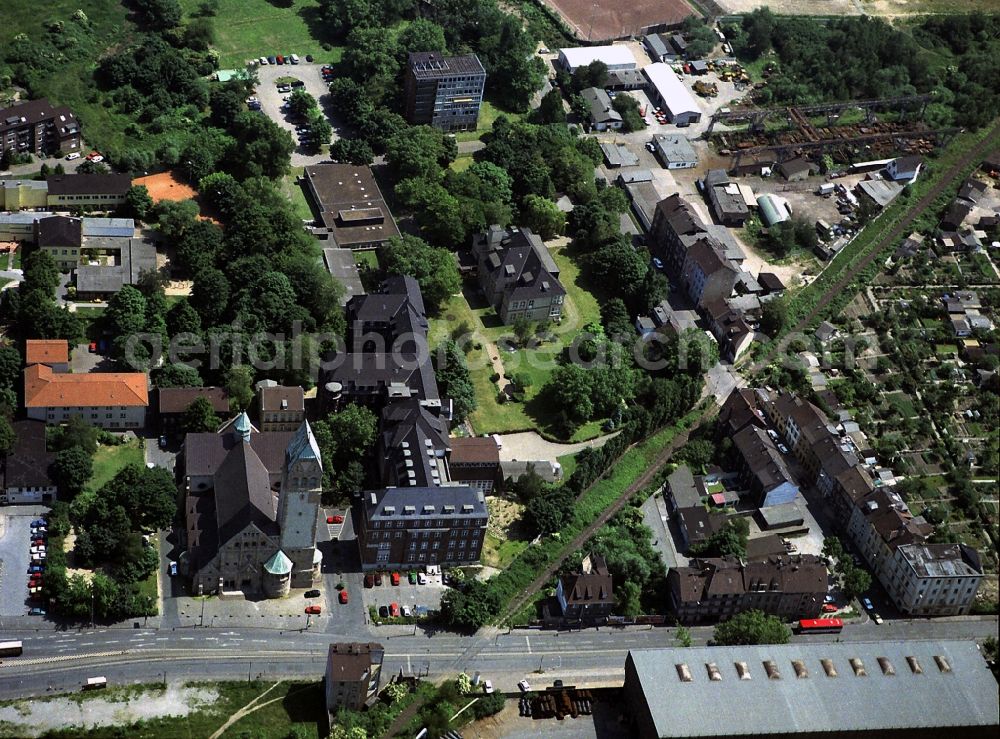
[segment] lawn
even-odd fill
[[[450,163],[449,168],[457,172],[462,172],[468,169],[475,161],[474,157],[471,155],[460,155],[455,160]]]
[[[455,137],[457,141],[472,141],[481,139],[482,135],[491,130],[494,122],[501,115],[505,115],[513,120],[521,117],[521,114],[514,113],[500,109],[494,104],[488,100],[484,100],[481,106],[476,130],[472,131],[468,131],[456,132]]]
[[[219,0],[214,22],[216,39],[213,46],[220,52],[220,68],[240,68],[249,60],[260,56],[297,54],[301,57],[311,53],[319,62],[339,62],[341,49],[333,45],[333,39],[325,36],[319,16],[319,3],[315,0],[292,0],[289,7],[276,7],[276,3],[265,0]],[[180,0],[182,7],[187,14],[197,9],[203,0]]]
[[[581,283],[579,264],[563,245],[551,246],[552,255],[561,270],[560,279],[567,291],[562,323],[553,327],[554,341],[545,342],[536,349],[499,350],[507,378],[518,375],[530,380],[523,403],[497,401],[498,388],[492,380],[493,368],[485,351],[487,342],[495,342],[502,337],[513,335],[510,327],[501,325],[493,309],[484,303],[477,290],[469,285],[465,295],[453,297],[441,312],[440,317],[432,320],[429,338],[431,347],[435,347],[464,325],[482,345],[481,349],[471,348],[467,356],[478,404],[470,419],[476,433],[502,433],[535,429],[547,437],[558,438],[558,434],[545,421],[554,417],[553,409],[535,399],[555,367],[557,357],[587,323],[600,320],[600,308],[596,298]],[[569,441],[583,441],[600,435],[603,418],[580,426]]]
[[[139,441],[131,441],[120,445],[110,446],[103,445],[98,448],[93,458],[93,474],[85,487],[86,491],[96,491],[115,476],[119,471],[130,464],[145,465],[144,451]]]
[[[957,356],[958,352],[958,347],[954,344],[935,344],[935,351],[938,356]]]
[[[292,204],[295,214],[300,218],[304,220],[315,219],[316,216],[305,193],[304,186],[296,180],[303,172],[303,167],[293,167],[288,175],[280,181],[280,185],[281,191]]]
[[[483,545],[481,561],[484,565],[501,569],[505,568],[529,545],[529,541],[504,539],[487,532]]]
[[[899,412],[904,418],[914,418],[917,414],[916,408],[911,398],[906,394],[902,392],[896,392],[892,393],[888,393],[884,396],[887,402]]]

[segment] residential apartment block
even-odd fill
[[[806,475],[805,483],[813,485],[830,500],[834,512],[847,537],[862,555],[899,610],[907,615],[922,616],[961,615],[970,611],[984,573],[978,551],[963,544],[929,544],[935,528],[921,516],[914,516],[904,501],[893,489],[891,472],[877,468],[874,455],[860,447],[854,435],[840,432],[827,418],[819,408],[790,393],[773,393],[759,389],[744,395],[745,402],[755,404],[777,428],[799,461]]]
[[[148,376],[144,373],[101,373],[73,374],[55,369],[47,364],[29,364],[24,371],[24,402],[28,418],[58,425],[77,415],[92,425],[111,430],[137,429],[144,426],[148,400]],[[68,345],[64,353],[59,352],[59,357],[68,356]]]
[[[479,284],[487,299],[497,312],[504,324],[510,324],[520,318],[536,321],[550,321],[559,322],[566,293],[559,280],[560,270],[541,239],[528,228],[503,229],[492,225],[487,232],[473,236],[472,249],[477,260]]]
[[[586,623],[597,621],[612,615],[616,602],[613,592],[613,578],[607,567],[605,560],[599,555],[592,553],[583,558],[580,572],[562,576],[558,579],[555,596],[560,607],[563,621]]]
[[[740,480],[748,489],[751,497],[758,507],[781,505],[794,502],[799,492],[799,488],[784,459],[774,442],[766,432],[754,425],[746,427],[732,437]]]
[[[445,131],[473,130],[477,127],[479,111],[482,102],[486,76],[484,68],[476,55],[446,56],[436,52],[415,52],[409,54],[404,84],[405,106],[405,117],[411,124],[432,126]]]
[[[20,154],[31,154],[41,158],[61,151],[67,153],[79,151],[81,144],[80,124],[70,108],[63,106],[53,106],[45,97],[0,109],[0,156],[8,151]]]
[[[745,562],[731,557],[693,559],[689,566],[669,569],[667,579],[671,607],[681,623],[724,620],[744,611],[755,609],[787,619],[814,618],[819,614],[827,592],[828,570],[817,556],[805,555],[771,555],[762,560]]]
[[[326,709],[332,727],[337,712],[342,709],[359,711],[374,703],[378,694],[381,677],[381,670],[384,657],[384,647],[378,643],[334,643],[329,645],[325,677],[325,697]]]

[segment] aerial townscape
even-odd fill
[[[658,0],[3,0],[0,4],[0,737],[230,739],[817,737],[991,738],[1000,734],[998,643],[1000,500],[1000,1]]]

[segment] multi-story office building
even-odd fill
[[[409,122],[419,125],[429,125],[447,131],[476,129],[487,74],[478,58],[473,54],[458,56],[445,56],[437,52],[417,52],[409,54],[405,83],[406,117]]]

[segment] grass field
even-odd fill
[[[238,68],[244,66],[247,60],[263,56],[294,53],[302,57],[311,53],[319,62],[339,62],[340,51],[324,33],[319,17],[319,4],[314,0],[292,0],[290,7],[277,7],[267,0],[219,0],[214,22],[216,39],[213,46],[220,52],[220,68]],[[180,0],[182,8],[189,14],[197,9],[202,0]]]
[[[502,114],[507,116],[513,120],[521,117],[520,114],[508,112],[499,108],[489,100],[484,100],[481,106],[476,131],[468,131],[456,132],[455,136],[457,141],[470,141],[480,139],[484,133],[491,131],[494,121]]]
[[[85,487],[86,491],[96,491],[115,476],[120,470],[130,464],[145,465],[145,458],[143,449],[137,440],[123,444],[114,446],[100,446],[93,458],[93,474]]]

